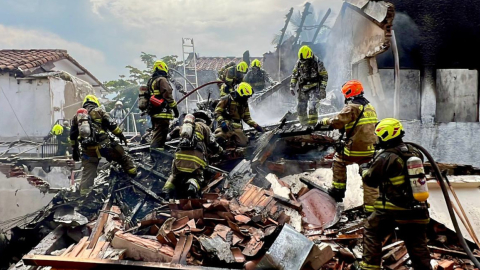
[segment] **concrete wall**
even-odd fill
[[[8,178],[2,173],[0,173],[0,222],[31,213],[36,211],[48,204],[55,194],[43,194],[36,188],[30,185],[25,178],[15,178],[17,177]]]
[[[480,134],[480,122],[470,123],[447,123],[423,124],[419,121],[404,121],[403,124],[406,134],[405,140],[420,144],[428,150],[438,162],[463,164],[467,164],[480,167],[480,147],[477,146],[478,138],[478,134]]]
[[[2,94],[0,100],[0,130],[0,141],[10,141],[28,137],[38,137],[48,135],[48,127],[52,125],[53,120],[50,107],[52,103],[50,92],[50,85],[48,79],[22,80],[17,80],[7,74],[0,74],[0,85],[5,95]],[[14,113],[17,113],[18,121]],[[23,129],[26,131],[26,135]]]
[[[436,76],[437,101],[436,114],[436,118],[437,122],[478,122],[478,73],[476,70],[454,69],[438,69]]]

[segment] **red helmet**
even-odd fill
[[[347,81],[342,87],[342,92],[346,99],[347,98],[351,98],[359,95],[363,93],[363,87],[360,81],[354,80],[349,80],[351,81]]]

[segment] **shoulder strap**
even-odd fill
[[[357,118],[353,126],[349,131],[347,134],[346,140],[349,140],[360,119],[364,116],[363,115],[365,108],[366,105],[362,105],[362,109],[361,112]]]

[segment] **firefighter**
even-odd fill
[[[246,74],[243,81],[247,82],[248,83],[252,86],[254,92],[258,92],[266,88],[266,82],[267,84],[268,82],[269,86],[276,84],[275,83],[269,76],[267,72],[263,69],[261,68],[261,64],[260,60],[256,59],[254,60],[253,60],[251,64],[250,69]]]
[[[201,111],[195,113],[186,115],[184,122],[180,130],[180,139],[172,166],[171,174],[161,191],[167,199],[172,198],[177,186],[181,185],[189,198],[196,198],[200,196],[200,189],[204,182],[203,172],[208,163],[208,153],[215,154],[221,152],[222,148],[218,145],[208,125],[211,121],[206,114]]]
[[[120,164],[125,172],[132,177],[136,176],[137,170],[132,160],[125,152],[121,145],[110,137],[108,131],[112,133],[127,145],[127,141],[121,130],[113,119],[100,106],[98,99],[93,95],[87,95],[84,100],[82,107],[74,117],[72,121],[72,127],[70,133],[70,139],[73,149],[73,159],[80,162],[80,146],[82,151],[81,159],[83,168],[82,171],[82,176],[79,189],[81,195],[86,195],[93,184],[97,174],[97,169],[101,157],[106,158],[109,162],[114,161]],[[84,119],[79,112],[83,112]]]
[[[345,98],[345,105],[339,114],[332,118],[325,118],[319,121],[319,126],[329,126],[334,129],[342,130],[341,141],[338,145],[332,168],[333,172],[333,187],[329,189],[329,193],[337,202],[341,202],[345,195],[347,179],[347,166],[355,163],[360,164],[368,163],[373,157],[375,151],[374,146],[376,142],[375,126],[378,121],[375,109],[364,96],[363,86],[359,81],[351,80],[344,84],[342,88],[342,92]],[[364,185],[364,203],[365,211],[369,212],[373,212],[373,203],[378,194],[377,190]]]
[[[219,79],[224,82],[223,83],[220,89],[220,96],[222,97],[227,95],[234,89],[236,85],[240,84],[243,80],[245,74],[248,70],[248,64],[243,61],[236,65],[237,66],[232,66],[225,69],[219,75]]]
[[[295,89],[298,83],[298,88],[297,92],[298,96],[297,110],[298,118],[301,124],[305,126],[307,125],[314,126],[318,120],[318,111],[321,100],[326,98],[326,87],[328,79],[328,74],[324,66],[323,62],[318,59],[309,47],[305,45],[300,48],[298,52],[298,60],[292,72],[290,87],[291,94],[295,96]]]
[[[376,156],[370,166],[362,172],[364,183],[371,187],[380,189],[380,195],[376,200],[374,206],[375,210],[366,221],[364,236],[363,258],[360,269],[381,269],[382,251],[382,243],[386,236],[392,232],[398,226],[405,242],[414,269],[432,269],[430,262],[430,254],[427,244],[426,229],[429,222],[429,215],[427,202],[419,202],[414,199],[406,165],[409,157],[417,157],[423,160],[423,156],[419,150],[409,145],[404,144],[402,138],[405,134],[401,122],[392,118],[385,118],[377,126],[375,132],[379,142],[377,146],[384,150]]]
[[[164,61],[155,61],[153,68],[153,74],[147,84],[148,89],[151,93],[149,109],[148,110],[152,123],[153,136],[150,148],[155,149],[163,150],[166,141],[169,128],[169,122],[180,115],[177,107],[177,103],[173,98],[172,91],[173,91],[167,79],[168,67]]]
[[[56,156],[63,156],[68,155],[68,148],[70,144],[69,136],[70,132],[70,122],[66,120],[64,120],[62,124],[55,124],[49,134],[45,138],[44,136],[44,141],[48,141],[51,137],[55,136],[57,140],[57,147]]]
[[[253,92],[252,88],[248,83],[242,82],[230,94],[221,98],[215,109],[215,115],[217,123],[221,126],[215,130],[215,135],[221,146],[226,145],[227,142],[232,142],[235,146],[244,147],[248,145],[248,139],[243,131],[242,120],[248,125],[254,128],[259,132],[263,132],[263,128],[254,121],[251,117],[247,99],[252,96]]]
[[[110,115],[115,121],[122,131],[124,130],[122,122],[126,115],[126,113],[124,109],[123,108],[123,104],[121,101],[117,101],[115,104],[115,108],[110,111]]]

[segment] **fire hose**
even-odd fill
[[[177,103],[178,104],[180,103],[189,96],[191,95],[200,89],[204,87],[212,84],[216,84],[223,83],[222,81],[211,81],[213,82],[209,82],[202,85],[194,89],[182,97]]]
[[[480,268],[480,263],[474,255],[470,249],[465,239],[462,234],[456,218],[453,205],[449,195],[447,187],[445,183],[446,182],[437,164],[433,158],[430,154],[426,149],[419,145],[414,143],[408,142],[408,144],[420,150],[426,156],[428,160],[431,164],[434,171],[436,175],[438,184],[440,185],[442,192],[444,196],[448,211],[452,221],[452,223],[455,229],[456,234],[461,244],[468,256],[471,261],[475,264],[476,268]]]

